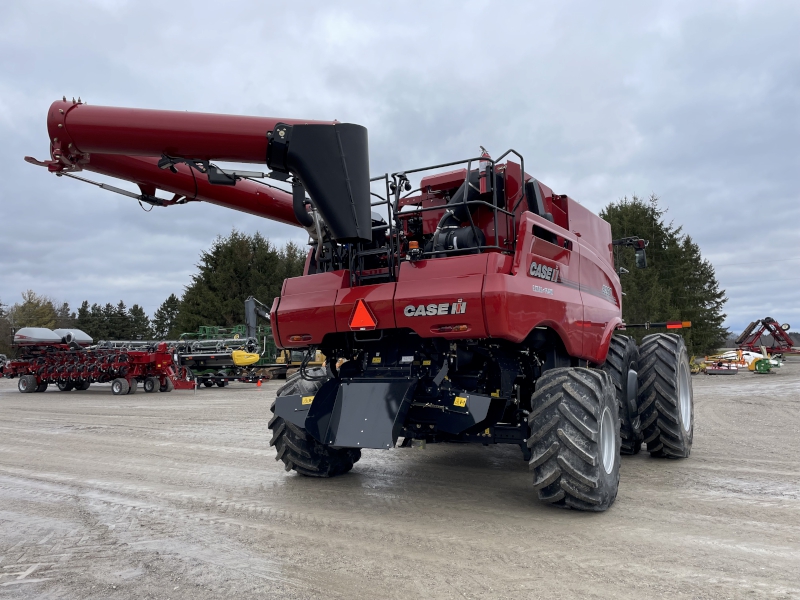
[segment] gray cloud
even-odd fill
[[[594,2],[534,3],[458,2],[385,4],[355,2],[334,6],[326,3],[198,2],[188,5],[100,0],[84,4],[20,3],[0,8],[0,140],[0,301],[11,303],[27,288],[68,300],[139,302],[151,313],[167,295],[186,286],[200,251],[232,228],[262,232],[275,242],[306,241],[300,230],[203,204],[142,212],[135,202],[56,177],[22,162],[22,155],[46,155],[45,111],[53,99],[80,95],[94,104],[355,121],[369,127],[373,173],[401,169],[474,155],[480,143],[496,154],[512,146],[525,155],[527,171],[596,210],[624,195],[658,193],[671,218],[683,225],[713,262],[730,299],[726,308],[732,329],[767,315],[800,324],[800,308],[795,301],[800,267],[798,180],[800,119],[800,56],[797,51],[800,9],[795,2]]]

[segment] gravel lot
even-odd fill
[[[15,381],[0,380],[0,597],[17,598],[360,598],[515,598],[800,597],[800,360],[796,357],[772,375],[694,376],[696,423],[693,455],[684,461],[655,460],[644,454],[623,459],[619,498],[606,514],[583,514],[539,505],[517,447],[428,446],[425,450],[366,451],[351,473],[331,480],[314,480],[285,472],[269,446],[268,407],[280,382],[164,394],[113,397],[107,384],[82,392],[19,395]]]

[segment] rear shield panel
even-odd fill
[[[335,379],[327,382],[317,394],[306,417],[305,428],[314,437],[325,444],[338,447],[386,449],[394,446],[402,428],[417,382],[417,378],[377,378],[343,381],[337,387]]]

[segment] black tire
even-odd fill
[[[57,383],[57,387],[60,391],[65,392],[72,391],[74,388],[74,384],[71,382],[66,381],[68,382],[59,382]]]
[[[269,444],[277,449],[276,460],[283,461],[286,471],[294,470],[303,475],[314,477],[331,477],[343,474],[351,470],[353,466],[361,457],[361,449],[335,449],[320,443],[307,433],[304,429],[274,415],[268,424],[273,433]],[[300,394],[305,395],[315,395],[324,381],[308,381],[301,378],[299,372],[288,378],[286,383],[277,391],[277,396]],[[322,368],[307,369],[308,375],[321,376],[327,372]],[[275,407],[274,402],[270,409],[274,413]]]
[[[138,388],[138,380],[134,378],[133,377],[130,381],[128,394],[134,394],[137,392]]]
[[[143,384],[143,388],[146,393],[154,393],[158,391],[160,386],[160,383],[157,377],[149,377],[144,380]]]
[[[43,383],[38,384],[34,391],[37,393],[42,393],[46,391],[48,387],[48,383],[46,382],[41,382]]]
[[[534,473],[533,482],[541,501],[562,507],[597,512],[608,509],[616,498],[619,482],[620,454],[620,424],[613,383],[608,375],[600,370],[581,368],[555,368],[545,372],[536,383],[536,390],[532,397],[532,410],[528,418],[531,433],[527,443],[533,454],[528,464]]]
[[[111,386],[113,395],[126,395],[129,391],[130,387],[128,381],[123,378],[118,378],[113,380]]]
[[[159,392],[168,393],[174,391],[174,385],[172,381],[167,377],[164,378],[164,383],[159,385]]]
[[[217,381],[216,384],[219,387],[225,387],[229,385],[229,381]],[[220,372],[216,374],[219,377],[228,377],[227,373],[223,372]]]
[[[632,413],[627,400],[628,388],[628,371],[638,371],[638,349],[634,340],[629,337],[615,334],[611,339],[605,363],[601,368],[610,376],[615,388],[615,394],[619,407],[621,446],[620,452],[624,455],[637,455],[641,449],[643,437],[640,430],[637,434],[634,424],[638,426],[639,416],[638,410]],[[637,396],[637,389],[632,389],[633,395]]]
[[[214,382],[208,379],[204,379],[203,381],[203,385],[206,387],[213,387],[214,383]]]
[[[78,390],[79,391],[85,391],[89,389],[90,385],[91,385],[89,381],[80,381],[79,383],[75,385],[74,389]]]
[[[687,458],[690,454],[693,438],[693,395],[688,354],[683,338],[677,335],[660,333],[646,336],[640,345],[639,394],[638,400],[644,441],[651,456],[669,458]]]
[[[35,376],[31,375],[21,375],[18,381],[18,388],[19,392],[24,393],[34,393],[38,387],[38,384]]]

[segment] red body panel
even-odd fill
[[[594,247],[604,247],[602,238],[590,246],[570,231],[528,212],[522,212],[517,233],[517,254],[513,256],[496,252],[401,263],[397,282],[349,288],[349,273],[342,271],[287,280],[281,299],[273,313],[273,324],[279,346],[301,347],[320,342],[325,333],[350,331],[349,320],[355,303],[360,297],[366,301],[378,321],[377,329],[410,328],[423,338],[440,337],[448,339],[495,338],[521,343],[536,327],[548,327],[557,332],[570,355],[597,363],[604,362],[611,333],[621,323],[619,282],[608,259],[597,254]],[[555,235],[559,245],[533,235],[534,225]],[[439,326],[468,325],[468,330],[456,332],[438,332]],[[313,341],[289,342],[289,335],[311,334]],[[465,310],[454,314],[452,304],[463,302]]]
[[[285,280],[280,300],[272,316],[273,327],[277,324],[275,339],[280,347],[300,347],[321,343],[325,334],[337,331],[334,309],[339,291],[343,288],[349,287],[349,271],[336,271],[293,278]],[[289,337],[293,335],[310,336],[306,341],[290,342]]]
[[[361,286],[351,288],[345,288],[338,290],[335,302],[335,311],[336,331],[343,332],[351,331],[350,321],[356,302],[360,299],[364,299],[377,322],[376,329],[392,329],[396,327],[393,306],[393,301],[396,284],[392,283]]]
[[[489,254],[462,256],[420,261],[416,263],[406,261],[401,264],[394,304],[395,319],[398,327],[412,329],[422,337],[465,338],[486,337],[487,333],[482,304],[483,285]],[[406,316],[406,307],[412,306],[416,308],[429,305],[437,307],[437,315]],[[464,312],[455,314],[439,314],[438,307],[446,304],[450,306],[457,302],[466,303]],[[466,325],[470,327],[465,331],[440,333],[432,331],[446,325]]]

